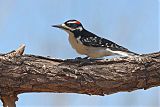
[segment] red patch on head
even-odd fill
[[[82,24],[78,21],[76,21],[76,24]]]

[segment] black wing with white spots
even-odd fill
[[[110,49],[114,51],[121,51],[133,53],[131,52],[127,49],[119,45],[118,45],[115,43],[111,41],[104,38],[99,37],[96,35],[90,32],[85,30],[83,34],[82,32],[82,36],[81,34],[79,39],[84,45],[88,46],[97,47],[104,47],[105,49],[105,47]]]

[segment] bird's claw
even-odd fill
[[[76,57],[75,60],[79,60],[88,59],[89,57],[88,56],[83,58],[81,57]]]

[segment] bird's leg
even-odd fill
[[[87,56],[88,57],[82,58],[84,59],[80,62],[79,67],[84,66],[90,64],[91,64],[96,61],[98,60],[102,60],[103,59],[99,59],[91,58]]]
[[[87,56],[83,58],[81,57],[76,57],[75,60],[78,60],[89,59],[89,56]]]
[[[87,56],[82,59],[89,59],[89,56]]]
[[[83,58],[79,57],[76,57],[75,60],[76,61],[80,62],[79,63],[78,67],[79,65],[79,67],[87,65],[93,63],[93,62],[99,60],[103,60],[101,59],[91,58],[88,56],[87,56]]]
[[[84,58],[78,57],[76,57],[75,60],[80,60]]]
[[[81,62],[80,62],[78,66],[80,66],[78,67],[84,66],[92,62],[90,60],[86,60]]]
[[[73,60],[73,61],[78,62],[81,64],[78,66],[82,66],[88,62],[89,62],[89,58],[88,60],[89,57],[87,56],[83,58],[81,57],[77,57],[74,59]]]

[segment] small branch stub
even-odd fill
[[[3,102],[3,107],[16,107],[16,106],[15,102],[19,100],[18,99],[17,94],[12,94],[8,95],[0,95],[1,96],[2,104]],[[1,60],[9,60],[11,58],[15,58],[13,57],[19,56],[23,54],[25,49],[25,45],[23,44],[16,50],[14,50],[8,53],[1,56],[0,57]],[[3,72],[2,70],[1,72]]]
[[[23,54],[25,49],[25,45],[24,44],[20,45],[20,47],[16,50],[14,50],[8,53],[4,54],[1,56],[0,55],[0,59],[3,59],[1,60],[6,59],[13,58],[17,56],[19,56]]]

